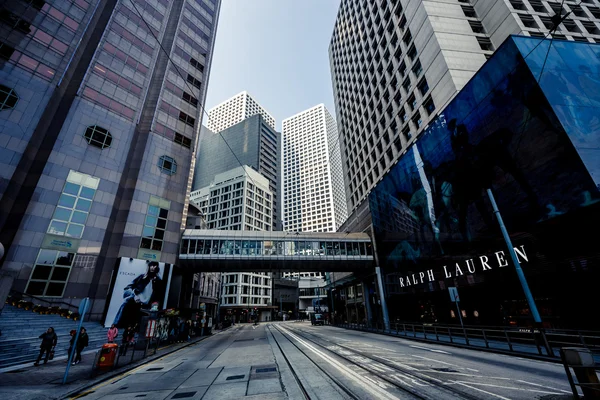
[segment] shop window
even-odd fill
[[[11,109],[15,107],[19,99],[18,96],[14,90],[4,85],[0,85],[0,110]]]
[[[175,160],[174,159],[170,157],[165,155],[160,157],[158,162],[158,166],[162,173],[164,173],[170,175],[174,175],[177,171],[177,164]]]
[[[96,125],[87,127],[84,136],[89,145],[91,145],[102,149],[110,147],[112,140],[112,135],[106,129]]]
[[[33,269],[30,276],[25,292],[33,296],[54,297],[62,297],[68,280],[75,255],[74,253],[45,249],[40,249]]]

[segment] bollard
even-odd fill
[[[589,349],[572,347],[561,348],[560,353],[574,397],[577,399],[579,398],[569,367],[573,368],[578,384],[581,388],[586,400],[593,399],[600,399],[600,383],[595,368],[595,362],[592,354]]]

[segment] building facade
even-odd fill
[[[245,91],[244,91],[208,110],[208,119],[207,123],[208,129],[216,133],[220,132],[254,115],[262,115],[266,123],[274,130],[276,129],[274,118],[259,104]]]
[[[531,306],[516,275],[507,244],[499,228],[495,206],[500,214],[544,325],[551,328],[597,330],[600,326],[589,313],[600,305],[595,292],[600,273],[600,256],[593,232],[598,223],[600,202],[600,121],[597,116],[600,103],[600,44],[511,36],[439,115],[370,194],[369,198],[379,262],[386,274],[386,292],[391,320],[449,323],[459,324],[455,303],[451,303],[447,288],[456,287],[460,294],[460,305],[464,323],[500,326],[533,326]]]
[[[473,76],[501,43],[511,34],[522,34],[528,36],[545,36],[554,27],[551,17],[556,13],[569,16],[558,26],[552,37],[587,42],[600,41],[599,30],[600,5],[597,1],[469,0],[453,2],[441,0],[424,1],[418,0],[384,1],[375,3],[355,0],[342,0],[329,47],[330,60],[346,192],[349,213],[355,212],[366,199],[369,193],[436,115]]]
[[[284,204],[284,230],[292,232],[335,232],[347,217],[347,212],[338,139],[338,131],[335,121],[323,104],[321,104],[283,120],[283,182]]]
[[[273,213],[272,230],[282,230],[281,217],[282,213],[281,150],[281,134],[273,129],[260,114],[256,114],[216,134],[203,127],[204,132],[198,153],[193,186],[194,191],[207,187],[214,180],[216,175],[238,167],[240,163],[251,167],[269,180],[269,187],[273,195]]]
[[[258,231],[270,231],[272,224],[273,195],[269,188],[270,181],[247,165],[216,175],[212,184],[208,187],[192,192],[190,201],[197,205],[206,217],[207,229]],[[272,290],[272,281],[270,273],[228,273],[224,272],[221,277],[221,297],[220,301],[221,317],[246,322],[255,317],[265,322],[271,314]],[[248,242],[234,243],[231,254],[251,254],[257,250],[248,246]],[[195,242],[195,248],[189,252],[204,254],[218,253],[222,249],[211,249],[212,244],[205,247],[205,242],[201,245]]]
[[[111,290],[120,260],[129,259],[175,264],[191,184],[189,167],[193,161],[209,73],[220,4],[219,0],[145,1],[71,1],[17,1],[6,3],[12,26],[0,23],[4,32],[0,48],[3,58],[0,72],[1,120],[0,241],[8,248],[1,267],[3,296],[10,290],[78,305],[81,298],[90,297],[92,301],[91,317],[100,320],[108,308],[107,295]]]

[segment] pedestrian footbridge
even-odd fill
[[[188,229],[184,231],[181,243],[179,266],[205,272],[215,271],[238,272],[267,272],[272,271],[295,272],[309,271],[314,272],[354,272],[363,270],[372,270],[374,266],[374,258],[371,238],[365,233],[312,233],[273,231],[245,231]]]

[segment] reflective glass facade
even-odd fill
[[[600,46],[566,41],[551,41],[516,36],[509,38],[410,148],[369,196],[380,262],[385,267],[391,319],[431,322],[457,323],[446,288],[458,286],[467,324],[524,325],[530,323],[529,311],[486,192],[491,188],[545,323],[557,327],[598,328],[598,322],[587,316],[589,307],[600,306],[593,283],[599,278],[598,253],[592,233],[599,214],[598,178],[600,134],[598,114],[600,58]]]

